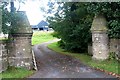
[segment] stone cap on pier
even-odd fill
[[[102,14],[97,15],[95,16],[90,30],[93,32],[98,32],[107,31],[108,30],[106,26],[107,26],[107,22],[105,18]]]
[[[22,34],[20,33],[25,34],[32,34],[33,32],[28,19],[25,11],[19,11],[15,13],[14,12],[15,18],[12,23],[12,27],[11,34],[17,34],[15,33],[20,34]]]

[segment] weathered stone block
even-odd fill
[[[8,54],[7,56],[6,42],[4,41],[0,41],[0,73],[4,71],[8,68],[8,56],[7,58]]]
[[[7,70],[8,66],[8,62],[7,58],[3,58],[1,59],[0,57],[0,73]]]
[[[117,57],[115,58],[120,60],[120,39],[110,39],[110,52],[115,52],[117,54],[115,56]]]
[[[108,37],[106,33],[94,33],[92,36],[93,44],[92,48],[93,46],[93,59],[102,60],[104,60],[108,58],[109,54],[108,55],[109,51],[108,42]]]
[[[108,40],[108,38],[106,24],[106,20],[102,14],[98,14],[100,15],[96,15],[93,21],[91,29],[92,33],[92,45],[93,49],[92,47],[93,55],[93,57],[92,58],[96,60],[104,60],[108,58],[109,56],[108,52],[109,54]]]
[[[88,45],[88,54],[92,56],[93,55],[92,46],[93,45]]]
[[[13,26],[11,34],[12,38],[11,42],[9,43],[11,43],[9,47],[9,62],[10,66],[21,67],[28,69],[33,69],[32,53],[31,40],[32,35],[33,33],[30,25],[25,12],[21,11],[17,13],[18,16],[16,17],[18,22],[13,24],[12,26]]]
[[[91,31],[99,32],[103,31],[107,31],[108,30],[106,26],[107,23],[105,17],[101,14],[95,16],[91,27]]]
[[[27,68],[28,69],[32,69],[33,65],[32,67],[33,64],[32,59],[32,51],[30,39],[27,37],[14,37],[13,44],[14,42],[14,46],[12,50],[10,55],[8,56],[10,56],[9,59],[10,66],[21,67]],[[30,65],[25,65],[28,64]]]
[[[33,68],[33,65],[32,58],[28,57],[22,57],[24,58],[18,57],[9,57],[9,62],[10,66],[19,67],[25,68],[29,70]]]

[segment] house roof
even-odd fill
[[[38,28],[38,26],[36,25],[31,25],[32,28]]]
[[[46,21],[42,20],[40,23],[39,22],[37,26],[39,27],[39,28],[44,26],[48,26],[48,23]]]

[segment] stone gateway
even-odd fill
[[[33,67],[32,54],[31,39],[33,33],[30,25],[25,12],[21,11],[20,11],[18,12],[17,13],[17,18],[16,16],[17,22],[18,23],[13,23],[11,33],[12,38],[10,44],[11,48],[9,48],[9,65],[12,66],[19,67],[23,67],[28,69],[32,69]]]
[[[101,14],[97,15],[96,15],[93,21],[91,29],[92,35],[92,47],[93,57],[92,58],[96,60],[104,60],[108,58],[109,56],[108,52],[109,54],[108,40],[107,29],[106,25],[106,21],[105,17]]]
[[[8,66],[18,67],[22,67],[27,69],[30,70],[34,68],[35,67],[34,64],[35,63],[31,44],[31,40],[33,32],[31,28],[30,24],[28,20],[25,12],[24,11],[20,11],[15,13],[16,15],[15,17],[16,21],[15,22],[17,23],[13,23],[12,26],[11,33],[9,38],[7,42],[5,41],[0,41],[0,65],[1,63],[0,68],[0,73],[4,71],[8,68]]]

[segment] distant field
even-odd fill
[[[32,38],[32,45],[38,44],[49,41],[54,39],[56,38],[52,36],[53,31],[34,31]]]
[[[55,39],[55,37],[52,36],[53,31],[33,31],[33,36],[32,36],[32,45],[35,45],[35,44],[40,44],[40,43],[46,42]],[[7,39],[7,35],[2,35],[2,34],[0,34],[0,40],[6,40]],[[4,38],[3,36],[5,36]],[[6,37],[6,38],[5,38]]]

